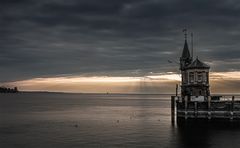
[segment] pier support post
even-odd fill
[[[234,104],[235,96],[232,96],[231,107],[230,116],[230,120],[233,120],[234,112]]]
[[[184,99],[185,115],[185,119],[189,118],[188,117],[187,112],[188,103],[188,99],[186,95]]]
[[[198,115],[198,108],[197,104],[198,106],[197,101],[195,101],[194,104],[194,113],[196,119]]]
[[[175,123],[175,96],[171,96],[171,117],[172,125],[176,124]]]
[[[211,98],[212,97],[208,96],[208,118],[210,121],[211,117]]]

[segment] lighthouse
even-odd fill
[[[184,29],[185,35],[185,40],[183,49],[182,54],[180,58],[180,62],[181,80],[182,78],[181,85],[181,95],[184,100],[193,101],[206,101],[210,95],[209,86],[209,74],[210,66],[201,61],[198,57],[194,60],[190,53],[188,46],[186,29],[185,31]]]
[[[175,106],[176,108],[176,116],[178,125],[183,125],[188,122],[194,121],[207,121],[207,123],[210,121],[226,121],[224,120],[233,121],[240,121],[240,99],[237,100],[235,96],[230,95],[226,96],[216,95],[211,96],[209,88],[209,74],[210,66],[201,61],[198,57],[194,58],[193,55],[193,46],[191,47],[192,51],[191,53],[188,46],[187,33],[186,29],[184,29],[185,39],[180,60],[181,81],[181,95],[171,96],[171,110],[172,124],[176,123],[175,122]]]

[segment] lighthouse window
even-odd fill
[[[194,81],[194,74],[195,73],[191,72],[189,74],[189,79],[192,84]]]
[[[207,71],[206,74],[207,84],[209,81],[209,73]]]
[[[203,78],[202,73],[198,73],[198,82],[202,82]]]
[[[203,79],[202,77],[204,83],[205,81],[206,83],[206,72],[203,71],[202,74]]]

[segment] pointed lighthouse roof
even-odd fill
[[[182,57],[184,59],[190,59],[191,58],[190,53],[188,46],[187,40],[185,40],[184,46],[182,54],[181,58]]]
[[[189,51],[188,47],[187,38],[187,30],[185,29],[183,30],[185,37],[185,41],[182,53],[182,56],[180,58],[180,69],[183,70],[186,68],[187,68],[188,65],[192,63],[192,58]]]
[[[188,67],[190,69],[196,69],[194,68],[201,69],[208,69],[211,67],[206,64],[202,62],[197,58],[197,59],[192,62]]]

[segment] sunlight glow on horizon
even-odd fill
[[[125,93],[132,92],[160,92],[158,91],[166,92],[170,92],[174,91],[175,84],[179,84],[181,79],[180,75],[172,72],[167,72],[169,73],[164,73],[151,75],[142,77],[121,77],[99,76],[86,77],[80,76],[66,76],[47,78],[36,78],[32,79],[13,82],[6,83],[6,85],[15,86],[19,86],[20,90],[35,91],[50,91],[73,92],[118,92],[122,93],[127,92]],[[240,74],[239,70],[234,72],[214,72],[210,73],[210,78],[211,86],[215,90],[212,84],[217,85],[216,88],[220,85],[223,90],[225,82],[232,81],[236,81],[236,84],[240,79]]]
[[[80,82],[89,83],[113,83],[130,82],[149,81],[156,81],[173,80],[180,81],[180,76],[177,74],[164,74],[160,75],[155,75],[140,77],[119,77],[101,76],[94,76],[90,77],[74,76],[59,77],[45,78],[35,78],[27,80],[23,80],[14,82],[10,82],[10,84],[17,84],[36,83],[76,83],[82,83]]]
[[[210,79],[215,80],[221,80],[219,79],[223,80],[225,79],[236,80],[240,80],[240,71],[236,71],[232,72],[216,72],[210,73]]]

